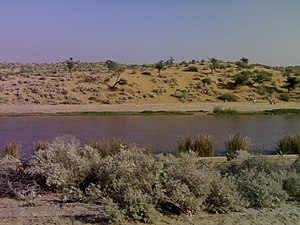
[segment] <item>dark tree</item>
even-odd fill
[[[166,62],[167,65],[173,65],[174,63],[174,58],[172,57],[170,57]]]
[[[114,89],[115,89],[117,85],[121,82],[121,74],[125,71],[125,67],[118,63],[110,60],[107,60],[106,63],[107,69],[108,67],[109,72],[111,75],[112,76],[116,76],[116,80],[114,84],[109,88]]]
[[[210,60],[209,58],[211,65],[210,64],[211,74],[213,74],[214,70],[215,72],[218,67],[219,69],[219,61],[217,59],[213,58],[211,58]]]
[[[300,79],[296,78],[298,77],[293,77],[289,76],[285,82],[286,82],[286,84],[285,88],[287,88],[289,92],[292,90],[294,90],[298,87],[300,83]]]
[[[158,71],[159,73],[159,77],[161,74],[161,70],[163,70],[165,66],[164,61],[162,60],[160,61],[155,64],[155,67]]]
[[[66,62],[70,75],[71,78],[72,76],[72,71],[75,65],[75,62],[73,61],[73,57],[70,57],[68,61],[67,59]]]
[[[243,57],[243,58],[240,59],[240,61],[245,62],[243,63],[248,64],[249,60],[248,59]]]
[[[270,82],[272,79],[272,74],[268,72],[264,71],[260,71],[256,73],[255,73],[253,77],[253,83],[257,83],[262,84],[266,82]]]

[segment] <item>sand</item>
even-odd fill
[[[45,113],[68,112],[89,112],[93,111],[98,112],[140,112],[145,110],[160,111],[158,110],[173,111],[203,111],[212,112],[215,107],[229,108],[234,109],[241,112],[254,112],[274,109],[287,108],[291,108],[300,109],[300,103],[293,102],[287,103],[278,103],[275,105],[270,105],[266,103],[257,103],[254,105],[248,102],[234,103],[183,103],[149,104],[116,104],[112,105],[102,104],[69,105],[4,105],[0,105],[0,114],[13,113]]]

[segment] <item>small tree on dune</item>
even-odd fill
[[[213,58],[211,58],[210,60],[209,58],[211,65],[210,64],[211,74],[213,74],[214,70],[215,72],[218,67],[219,69],[219,61],[217,59]]]
[[[117,85],[121,82],[121,76],[124,71],[125,71],[125,67],[122,65],[118,63],[111,60],[107,60],[106,63],[107,69],[108,67],[109,72],[111,75],[112,76],[116,76],[116,80],[114,84],[109,88],[114,89],[115,89]]]
[[[72,71],[75,65],[75,62],[73,61],[73,57],[70,57],[67,61],[66,59],[66,63],[70,74],[70,77],[72,77]]]
[[[161,75],[161,70],[163,70],[165,66],[164,61],[162,60],[160,61],[155,64],[155,68],[158,70],[159,76]]]
[[[300,78],[299,80],[297,77],[288,76],[290,77],[287,77],[286,82],[285,80],[286,86],[284,87],[288,89],[288,92],[292,91],[290,90],[294,90],[299,86],[300,82]]]

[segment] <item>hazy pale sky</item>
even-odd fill
[[[0,0],[0,62],[56,62],[63,61],[72,56],[75,60],[92,62],[110,59],[124,63],[140,64],[145,63],[154,63],[160,60],[165,60],[172,56],[177,63],[183,60],[216,58],[226,61],[237,61],[243,57],[249,58],[250,63],[258,63],[270,65],[300,65],[300,0]]]

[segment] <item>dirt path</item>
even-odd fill
[[[97,104],[75,105],[0,105],[0,113],[4,114],[7,113],[44,113],[67,112],[84,112],[93,111],[102,112],[106,111],[113,112],[138,112],[146,110],[156,111],[160,110],[171,111],[198,111],[202,110],[205,111],[212,112],[215,107],[218,107],[235,109],[242,112],[250,112],[267,110],[283,108],[293,108],[300,109],[300,103],[293,102],[289,103],[278,103],[275,105],[270,105],[266,103],[257,103],[254,105],[248,102],[242,103],[194,103],[186,104],[182,103],[174,104],[131,104],[109,105]]]

